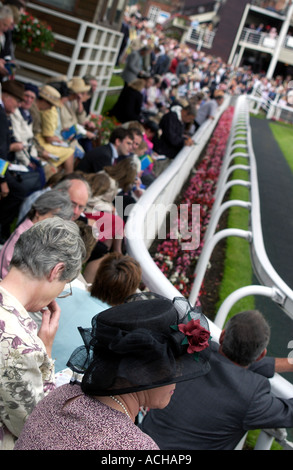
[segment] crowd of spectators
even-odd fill
[[[11,450],[32,410],[63,381],[68,381],[73,373],[65,368],[72,352],[80,343],[79,326],[84,340],[95,315],[111,308],[126,315],[126,307],[120,308],[127,298],[134,295],[141,287],[141,266],[127,254],[124,239],[124,227],[132,206],[183,147],[193,145],[192,135],[206,120],[214,118],[226,94],[236,95],[251,92],[256,84],[271,94],[286,95],[290,77],[268,80],[260,74],[255,75],[247,68],[235,69],[217,58],[192,50],[173,39],[165,38],[160,30],[151,29],[131,16],[124,24],[125,38],[119,56],[125,86],[110,113],[118,122],[106,144],[100,145],[98,138],[99,130],[91,119],[91,100],[99,78],[88,75],[81,77],[56,76],[37,86],[29,81],[21,82],[4,72],[5,62],[14,60],[10,34],[14,20],[13,10],[6,4],[0,8],[0,30],[2,37],[0,68],[2,94],[0,112],[1,187],[0,196],[0,276],[2,280],[0,286],[0,448]],[[144,403],[138,390],[138,401],[132,408],[138,411],[137,404],[154,404],[153,394]],[[20,13],[25,6],[24,0],[8,0]],[[143,441],[145,446],[156,449],[157,445],[139,435],[137,446]],[[108,339],[118,325],[111,319]],[[155,312],[143,307],[152,320]],[[118,411],[121,402],[111,396]],[[173,388],[163,403],[168,404]],[[152,366],[154,384],[157,370]],[[184,353],[177,347],[177,357]],[[111,407],[109,400],[103,401],[104,405]],[[141,344],[136,351],[143,355]],[[142,375],[146,363],[142,360]],[[68,263],[63,259],[67,252]],[[170,364],[165,356],[164,364]]]

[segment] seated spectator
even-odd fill
[[[65,140],[70,147],[74,150],[74,166],[76,166],[79,160],[83,158],[85,152],[83,148],[80,144],[78,140],[81,134],[81,130],[82,128],[82,133],[86,134],[86,130],[75,121],[74,114],[71,117],[66,111],[67,104],[69,100],[70,95],[70,91],[65,81],[61,80],[54,82],[50,82],[50,86],[54,87],[60,94],[61,98],[62,106],[56,108],[58,113],[58,125],[56,129],[56,134],[61,140]],[[64,115],[68,114],[68,120],[64,119]]]
[[[137,79],[131,82],[126,86],[124,87],[119,96],[117,101],[114,106],[110,112],[110,116],[115,116],[117,120],[121,123],[125,123],[129,121],[141,121],[141,114],[143,99],[142,91],[145,85],[145,80],[137,78]]]
[[[118,163],[114,166],[110,167],[105,167],[104,170],[117,182],[118,188],[118,198],[116,198],[115,206],[117,212],[126,224],[129,210],[126,214],[126,207],[131,204],[136,203],[137,199],[141,196],[143,192],[141,188],[140,189],[141,183],[139,176],[140,168],[140,162],[138,163],[139,159],[132,157],[128,157]],[[123,207],[119,207],[121,202],[123,202]]]
[[[1,193],[0,206],[0,220],[2,243],[8,239],[10,235],[10,226],[17,214],[22,201],[32,192],[41,188],[41,182],[38,172],[31,172],[15,170],[9,165],[4,177],[0,178]],[[24,86],[15,80],[10,80],[2,83],[2,100],[3,106],[0,107],[0,154],[2,159],[9,161],[10,156],[9,151],[9,147],[11,143],[10,115],[15,112],[23,99],[24,93]]]
[[[73,174],[65,175],[55,174],[49,179],[45,188],[41,191],[37,191],[33,193],[25,199],[21,206],[17,222],[18,224],[23,221],[24,218],[31,208],[33,203],[41,194],[54,188],[59,190],[68,192],[73,208],[73,215],[72,220],[77,221],[82,215],[88,202],[89,197],[91,197],[91,189],[84,177],[75,171]]]
[[[173,106],[170,111],[163,116],[159,124],[162,133],[160,137],[154,141],[154,151],[159,154],[167,156],[167,161],[164,163],[163,168],[169,163],[170,159],[173,159],[185,145],[190,146],[194,144],[191,138],[185,136],[185,125],[194,121],[196,111],[193,105],[188,105],[184,107],[180,106]],[[163,170],[156,163],[154,171],[157,176],[162,171]]]
[[[77,220],[75,221],[79,228],[80,235],[84,243],[86,251],[86,254],[84,258],[84,263],[86,263],[96,243],[96,240],[92,232],[92,227],[82,220]],[[82,275],[81,273],[79,277],[79,278],[81,282],[82,282],[86,285],[87,284]]]
[[[156,93],[155,80],[153,76],[152,76],[145,78],[145,86],[143,90],[142,91],[143,99],[142,108],[143,114],[151,114],[154,103]],[[157,112],[153,112],[154,115]],[[142,120],[145,120],[145,116],[144,119]]]
[[[56,184],[55,189],[58,190],[67,190],[73,207],[73,215],[72,220],[76,221],[80,218],[82,218],[89,198],[91,197],[91,189],[89,185],[86,180],[82,176],[77,173],[73,172],[72,174],[66,175],[63,180]]]
[[[56,299],[62,313],[59,322],[59,326],[53,343],[52,354],[56,359],[55,364],[55,371],[58,372],[64,370],[72,353],[80,344],[80,334],[77,327],[90,328],[92,318],[100,312],[107,309],[111,306],[115,306],[123,303],[127,297],[135,293],[141,281],[141,268],[137,262],[131,257],[122,255],[121,253],[110,253],[104,256],[96,272],[93,284],[86,289],[73,283],[72,288],[72,296],[62,299]]]
[[[11,235],[2,248],[0,252],[0,278],[4,279],[8,272],[10,264],[13,254],[15,245],[20,235],[36,223],[47,218],[57,215],[64,220],[70,220],[73,215],[73,211],[72,204],[68,195],[68,193],[52,190],[41,195],[33,204],[31,209],[24,220],[15,230]]]
[[[33,119],[33,125],[34,133],[40,147],[48,153],[45,156],[56,169],[63,167],[66,174],[73,172],[74,156],[74,151],[61,139],[56,134],[58,126],[58,113],[56,108],[62,106],[61,97],[60,93],[53,87],[49,85],[45,85],[39,89],[39,95],[36,101],[36,106],[31,108]]]
[[[152,71],[154,75],[164,75],[168,72],[171,65],[171,59],[170,54],[168,54],[165,50],[165,49],[161,50],[160,47],[156,46],[154,50],[155,54],[157,55]]]
[[[136,292],[141,282],[142,271],[138,262],[132,257],[118,253],[108,253],[102,260],[96,273],[94,280],[90,289],[91,296],[99,299],[111,306],[115,306],[123,303],[128,297]]]
[[[96,77],[92,75],[88,74],[83,77],[85,84],[90,86],[90,90],[87,92],[88,98],[83,102],[83,106],[86,113],[88,116],[90,113],[93,106],[94,108],[93,98],[95,94],[95,92],[98,86],[98,82]]]
[[[70,358],[69,365],[73,370],[83,374],[81,383],[65,384],[54,391],[39,404],[28,419],[15,447],[16,450],[52,450],[57,449],[70,450],[96,450],[100,449],[115,450],[159,450],[155,442],[143,433],[134,422],[141,406],[161,409],[168,405],[177,383],[207,373],[209,367],[206,350],[201,351],[197,362],[192,354],[188,354],[185,342],[185,334],[174,330],[185,326],[190,317],[177,311],[176,306],[171,300],[160,298],[131,301],[101,312],[92,319],[92,329],[80,329],[85,346],[77,349]],[[203,317],[197,319],[203,333],[208,339],[207,322]],[[199,349],[208,349],[208,340]],[[194,341],[198,347],[198,338],[193,337]]]
[[[91,188],[92,194],[85,209],[84,214],[88,222],[92,227],[92,232],[98,243],[94,253],[98,259],[98,247],[101,251],[101,257],[106,251],[122,252],[122,244],[124,233],[124,224],[122,219],[115,212],[114,200],[118,192],[118,184],[116,180],[111,177],[105,170],[94,174],[84,174]],[[84,274],[87,282],[92,282],[92,276],[89,275],[89,267],[86,266]],[[95,273],[98,264],[97,260],[94,269]]]
[[[246,311],[236,315],[229,320],[221,334],[219,345],[212,341],[210,346],[211,354],[210,360],[211,368],[210,372],[204,376],[191,380],[183,386],[179,383],[176,392],[167,408],[159,411],[151,410],[145,417],[142,423],[142,430],[150,435],[157,443],[162,450],[170,449],[175,450],[233,450],[248,430],[256,429],[292,427],[293,421],[293,399],[278,398],[272,394],[268,378],[273,376],[275,372],[293,371],[293,366],[288,359],[281,359],[266,358],[266,349],[270,336],[270,328],[261,314],[257,311]]]
[[[152,171],[153,170],[154,162],[155,157],[152,155],[152,151],[149,150],[149,146],[146,140],[143,140],[137,150],[137,155],[140,161],[140,166],[141,170],[139,174],[141,181],[143,187],[147,187],[155,180],[155,176]]]
[[[41,185],[44,186],[46,181],[45,174],[38,154],[38,150],[35,144],[34,138],[32,116],[30,110],[38,96],[38,87],[30,83],[26,83],[24,86],[24,91],[23,100],[18,108],[10,115],[10,119],[12,127],[13,141],[10,145],[10,155],[12,152],[14,156],[12,160],[27,167],[31,171],[35,171],[39,172]]]
[[[96,138],[96,134],[94,133],[95,127],[94,123],[89,120],[88,115],[84,107],[84,104],[89,97],[91,86],[86,84],[82,78],[75,76],[69,81],[67,83],[69,94],[64,106],[60,109],[60,113],[62,128],[64,130],[76,125],[77,129],[76,137],[86,152],[90,151],[93,147],[91,141]]]
[[[85,249],[76,225],[71,221],[65,221],[56,216],[39,222],[21,234],[15,246],[9,272],[1,282],[0,311],[1,334],[0,347],[1,364],[5,373],[1,374],[0,397],[0,448],[8,450],[13,448],[15,441],[18,437],[27,418],[41,399],[55,388],[54,365],[51,354],[53,341],[57,330],[60,314],[60,310],[55,300],[59,295],[65,295],[64,291],[66,284],[72,281],[80,272]],[[36,325],[29,315],[27,311],[39,311],[43,312],[42,325],[38,332]]]
[[[154,120],[148,119],[150,120],[146,120],[143,124],[144,130],[144,140],[147,142],[148,146],[148,151],[150,152],[152,151],[154,146],[153,141],[153,140],[158,138],[159,126]]]
[[[194,121],[195,129],[196,131],[207,119],[213,120],[215,117],[218,107],[221,106],[224,100],[224,94],[221,90],[216,90],[214,93],[214,97],[215,98],[206,100],[199,108],[196,113],[196,116]]]
[[[135,162],[132,157],[128,157],[114,165],[105,167],[103,172],[101,172],[91,179],[91,187],[97,186],[97,190],[93,189],[93,199],[90,203],[93,209],[85,214],[93,228],[93,233],[98,241],[85,267],[83,274],[85,279],[88,283],[92,283],[98,267],[104,255],[111,251],[120,253],[123,251],[124,223],[126,222],[130,208],[126,211],[126,207],[137,202],[132,193],[137,177],[137,167]],[[106,181],[106,186],[103,187],[104,194],[99,188],[99,181]],[[135,188],[134,193],[139,194],[139,189]],[[108,175],[108,184],[106,177]]]
[[[117,127],[112,132],[109,139],[109,143],[95,148],[89,152],[85,154],[84,158],[80,162],[77,167],[77,170],[87,173],[94,173],[102,170],[106,166],[114,165],[119,159],[129,155],[132,150],[133,142],[133,134],[131,130],[128,130],[121,127]]]
[[[132,149],[128,156],[133,157],[131,158],[136,159],[137,163],[138,164],[139,164],[139,160],[137,156],[138,149],[143,139],[144,132],[144,128],[142,124],[140,122],[136,121],[130,121],[122,125],[124,127],[131,131],[133,135],[133,140]],[[127,156],[123,156],[119,158],[119,161],[124,160],[122,159],[127,158]]]
[[[84,213],[88,219],[94,218],[95,212],[99,210],[105,210],[108,212],[114,212],[114,207],[113,202],[117,194],[118,190],[118,183],[104,170],[97,173],[86,173],[82,174],[88,183],[91,189],[91,196],[88,200]]]

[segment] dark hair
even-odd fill
[[[189,115],[194,115],[195,117],[196,113],[196,108],[193,104],[189,104],[183,107],[183,108],[185,112]]]
[[[112,306],[118,305],[124,302],[127,297],[135,293],[141,281],[142,270],[139,263],[134,259],[132,257],[115,252],[112,252],[104,256],[97,270],[91,289],[91,296],[95,297]]]
[[[123,140],[127,137],[131,138],[133,141],[133,134],[132,130],[123,128],[123,127],[118,126],[120,127],[115,128],[112,132],[109,139],[109,142],[113,144],[115,143],[116,139]]]
[[[54,87],[59,93],[60,93],[61,97],[68,97],[70,93],[69,89],[65,81],[58,81],[56,82],[50,82],[50,86]]]
[[[87,262],[97,242],[93,235],[92,228],[92,227],[83,221],[81,220],[76,220],[75,222],[79,228],[79,230],[80,236],[83,241],[85,246],[86,252],[85,256],[83,260],[83,263]]]
[[[117,163],[116,165],[104,167],[104,171],[118,183],[119,188],[126,192],[130,190],[134,183],[137,175],[137,165],[135,160],[131,157],[127,157]]]
[[[247,366],[256,360],[265,349],[267,347],[270,337],[270,328],[260,311],[254,310],[241,312],[230,319],[225,327],[225,331],[222,343],[222,353],[232,361],[241,366]]]

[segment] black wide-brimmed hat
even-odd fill
[[[92,329],[79,329],[85,344],[76,349],[71,356],[67,364],[73,371],[83,375],[81,387],[85,394],[103,396],[140,391],[191,379],[205,374],[210,370],[209,359],[209,343],[210,337],[208,321],[198,308],[192,308],[189,302],[181,296],[172,301],[156,294],[149,293],[132,295],[126,303],[106,310],[95,316],[92,320]]]

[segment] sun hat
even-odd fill
[[[80,77],[79,77],[75,76],[77,77],[72,77],[72,78],[67,84],[69,89],[75,93],[80,93],[87,92],[91,90],[91,86],[86,84],[84,80]]]
[[[208,321],[198,308],[193,308],[187,300],[182,297],[171,300],[153,293],[134,294],[124,303],[101,312],[92,319],[92,329],[78,328],[85,344],[75,350],[68,361],[67,366],[72,369],[74,373],[83,374],[81,386],[84,393],[90,395],[105,396],[135,392],[158,387],[190,379],[205,374],[210,370],[209,359],[209,343],[210,337]]]
[[[39,90],[39,96],[51,104],[55,106],[60,107],[62,106],[62,103],[60,99],[61,97],[60,93],[53,87],[49,85],[43,85]]]
[[[24,90],[25,92],[24,84],[18,81],[14,80],[8,80],[2,83],[2,92],[6,93],[10,95],[19,100],[23,100],[24,96]]]

